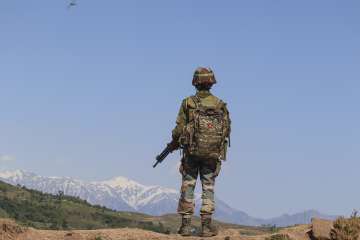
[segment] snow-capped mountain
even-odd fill
[[[174,212],[174,204],[168,203],[176,203],[178,198],[178,192],[174,190],[158,186],[146,186],[131,180],[124,177],[118,177],[105,181],[91,182],[87,182],[67,177],[44,177],[32,173],[19,170],[0,172],[0,179],[8,183],[15,185],[21,185],[31,189],[35,189],[47,193],[56,194],[60,191],[63,191],[65,195],[75,196],[85,200],[92,204],[98,204],[113,209],[123,211],[137,211],[154,215],[159,215],[167,213]],[[157,205],[162,206],[157,209]]]
[[[19,170],[9,171],[0,172],[0,180],[11,184],[24,186],[30,189],[38,190],[46,193],[57,194],[61,191],[66,195],[78,197],[87,201],[92,204],[102,205],[115,210],[124,211],[133,211],[140,212],[152,215],[162,215],[168,213],[175,213],[179,196],[179,192],[176,190],[159,186],[147,186],[123,177],[118,177],[105,181],[87,182],[67,177],[44,177],[32,173]],[[217,208],[216,206],[215,218],[227,222],[245,225],[250,225],[275,224],[278,226],[284,226],[294,224],[308,223],[312,217],[317,216],[330,218],[329,216],[323,215],[315,211],[310,211],[303,213],[292,215],[284,215],[280,217],[266,220],[262,219],[254,218],[243,212],[233,208],[221,200],[216,199]],[[201,204],[201,198],[197,194],[196,201],[197,212],[199,212],[199,208]]]

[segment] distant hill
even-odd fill
[[[11,184],[25,186],[30,189],[34,189],[39,191],[53,194],[57,194],[59,191],[63,191],[65,195],[74,196],[83,199],[92,204],[98,204],[114,210],[125,211],[138,212],[154,216],[158,216],[175,213],[177,207],[179,196],[179,190],[172,189],[159,186],[148,186],[124,177],[116,177],[105,181],[89,182],[67,177],[51,177],[41,176],[33,173],[19,170],[9,171],[0,172],[0,179]],[[234,209],[220,199],[216,199],[217,208],[216,209],[215,218],[226,222],[252,226],[261,225],[257,219],[252,217],[241,211]],[[201,204],[201,196],[196,194],[196,211],[198,214]]]
[[[26,187],[16,186],[0,181],[0,218],[7,218],[14,219],[20,224],[40,229],[64,230],[81,229],[130,228],[137,228],[162,233],[175,233],[179,226],[180,220],[178,215],[174,214],[170,214],[162,216],[151,216],[139,213],[115,211],[98,205],[91,205],[86,201],[76,197],[67,196],[60,192],[56,195],[45,193],[35,190],[27,189]],[[218,222],[216,223],[224,229],[233,228],[247,234],[256,234],[269,233],[272,228],[262,227],[249,227]],[[194,222],[195,226],[200,226],[199,218],[195,217]],[[198,230],[198,228],[193,229]]]
[[[34,190],[31,190],[24,187],[16,187],[0,181],[0,218],[11,218],[25,225],[45,229],[87,229],[110,228],[133,227],[160,232],[165,232],[168,230],[159,222],[147,220],[150,216],[138,213],[124,212],[118,212],[99,206],[93,206],[84,200],[75,197],[65,196],[61,192],[57,195],[47,194]]]
[[[92,204],[98,204],[114,210],[136,212],[159,216],[174,213],[176,209],[179,196],[178,190],[171,189],[158,186],[147,186],[123,177],[118,177],[105,181],[91,182],[87,182],[67,177],[47,177],[41,176],[28,172],[17,170],[15,171],[8,171],[0,172],[0,179],[8,183],[15,185],[19,184],[28,188],[37,190],[48,193],[57,194],[60,190],[66,195],[78,197]],[[329,216],[313,210],[303,212],[291,215],[286,214],[279,217],[268,219],[255,218],[242,211],[236,209],[230,206],[220,199],[216,199],[216,207],[215,218],[221,221],[237,224],[251,226],[271,225],[282,226],[288,226],[298,224],[309,224],[312,217],[319,217],[329,219],[334,219],[334,216]],[[199,212],[199,208],[201,204],[201,198],[197,194],[196,201],[197,212]]]
[[[286,226],[291,226],[296,225],[300,223],[310,223],[312,218],[318,218],[322,219],[335,220],[338,216],[327,215],[315,210],[309,210],[302,212],[289,215],[290,214],[285,214],[281,216],[274,218],[263,220],[263,224],[267,225]]]

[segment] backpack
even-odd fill
[[[193,111],[193,119],[185,125],[182,136],[180,139],[180,143],[183,147],[186,153],[192,156],[204,158],[220,159],[225,160],[226,156],[227,135],[229,130],[229,124],[225,109],[225,103],[220,100],[213,106],[205,106],[201,103],[201,99],[197,96],[192,96],[191,98],[195,104],[195,108]]]

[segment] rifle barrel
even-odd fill
[[[154,168],[158,165],[159,161],[158,161],[153,165],[153,169]]]

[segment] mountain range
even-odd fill
[[[45,193],[58,194],[60,190],[66,195],[78,197],[87,201],[92,204],[96,204],[120,211],[128,211],[139,212],[157,216],[176,212],[177,204],[180,193],[176,190],[159,186],[150,186],[144,185],[124,177],[116,177],[109,180],[88,182],[68,177],[44,177],[33,173],[20,170],[6,171],[0,172],[0,180],[13,185],[20,185],[30,189],[34,189]],[[285,214],[279,217],[267,219],[254,218],[242,211],[233,208],[220,199],[216,199],[216,209],[215,218],[222,221],[232,223],[251,226],[269,225],[284,226],[309,223],[313,217],[319,217],[327,219],[333,219],[336,217],[319,213],[318,211],[310,210],[304,212],[291,215]],[[197,212],[199,212],[199,207],[201,204],[201,197],[196,194],[196,200]]]

